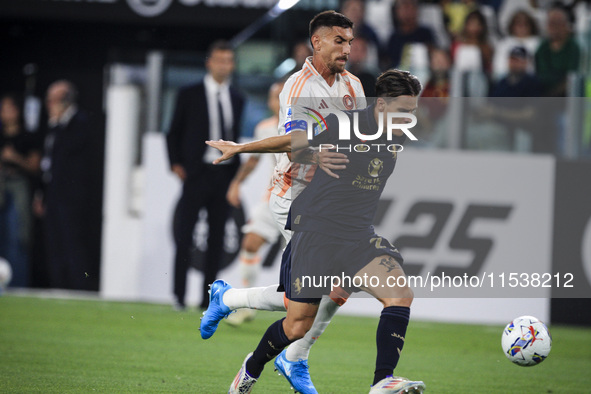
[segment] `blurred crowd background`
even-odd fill
[[[394,66],[418,74],[424,85],[418,146],[425,149],[454,149],[507,151],[519,154],[545,153],[571,159],[588,159],[591,155],[591,120],[585,98],[591,94],[591,6],[588,1],[508,0],[366,0],[302,0],[284,14],[268,12],[274,1],[229,2],[176,0],[154,1],[82,1],[0,0],[0,202],[0,255],[13,264],[13,286],[98,290],[103,199],[105,121],[109,86],[132,84],[141,90],[137,127],[130,165],[140,166],[144,157],[139,143],[146,132],[166,133],[178,88],[203,78],[206,48],[216,39],[231,40],[246,29],[249,35],[236,46],[236,69],[232,83],[248,97],[240,136],[250,138],[257,123],[268,116],[267,91],[272,84],[298,70],[311,53],[307,24],[316,13],[330,8],[341,11],[355,23],[355,38],[346,68],[362,80],[367,97],[374,94],[373,82],[379,73]],[[56,103],[84,109],[87,114],[72,133],[69,143],[58,144],[51,130],[60,125],[51,119]],[[51,250],[61,244],[85,245],[71,252],[85,261],[85,272],[96,273],[81,281],[67,277],[67,267],[56,267]],[[70,207],[75,206],[84,223],[68,216]],[[69,239],[60,239],[55,228],[66,226]],[[535,133],[535,129],[548,124],[555,125],[549,133]],[[58,180],[60,163],[71,169]]]

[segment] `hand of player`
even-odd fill
[[[346,164],[350,162],[349,161],[346,155],[342,153],[335,152],[327,150],[321,150],[317,156],[317,162],[318,166],[330,176],[338,179],[340,177],[331,170],[342,170],[346,168]]]
[[[218,149],[222,153],[221,157],[213,161],[213,164],[218,164],[222,162],[230,159],[234,156],[239,153],[238,149],[239,145],[231,141],[218,140],[216,141],[206,141],[206,144],[212,147]]]
[[[240,207],[241,204],[240,199],[240,183],[236,181],[232,181],[229,187],[227,192],[226,197],[227,200],[230,205],[236,208]]]

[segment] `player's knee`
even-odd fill
[[[399,305],[401,306],[405,306],[410,307],[413,301],[414,297],[414,293],[413,291],[410,287],[406,286],[406,287],[400,289],[399,300],[400,298]]]
[[[310,329],[313,323],[313,319],[304,319],[302,320],[297,320],[287,325],[284,329],[285,334],[289,340],[294,341],[303,338]]]
[[[386,297],[380,298],[380,300],[385,307],[394,306],[401,306],[410,307],[412,303],[414,298],[414,294],[413,290],[409,287],[405,286],[406,287],[400,287],[395,289],[390,295]]]

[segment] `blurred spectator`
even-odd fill
[[[375,97],[375,86],[376,78],[378,73],[370,68],[367,63],[368,46],[368,42],[364,36],[357,36],[352,44],[349,56],[347,69],[361,81],[366,97]]]
[[[508,72],[509,65],[508,63],[509,53],[515,46],[523,46],[529,54],[534,54],[538,47],[540,42],[539,31],[536,20],[526,10],[518,10],[511,18],[508,24],[507,29],[508,35],[497,43],[495,50],[493,69],[494,75],[498,77],[504,75]],[[529,66],[529,71],[533,71],[533,61]]]
[[[417,130],[421,146],[430,147],[441,147],[445,146],[448,132],[448,123],[446,119],[447,110],[450,101],[451,69],[451,59],[449,51],[437,48],[433,48],[429,53],[429,77],[421,94],[419,108],[416,115],[418,119]]]
[[[555,149],[555,128],[551,126],[555,108],[546,108],[553,102],[533,99],[523,99],[528,97],[535,98],[540,96],[541,86],[540,82],[532,73],[528,72],[528,60],[529,56],[526,47],[518,46],[512,49],[509,54],[509,73],[493,86],[490,96],[496,98],[488,101],[486,105],[481,107],[478,112],[479,117],[502,125],[506,132],[509,147],[516,148],[517,134],[522,129],[529,134],[531,143],[529,150],[536,153],[553,153]]]
[[[295,61],[295,67],[298,71],[302,67],[308,57],[312,55],[312,50],[310,44],[308,40],[304,40],[297,42],[294,46],[292,50],[292,57]]]
[[[430,53],[430,77],[421,94],[421,98],[433,98],[428,100],[421,100],[421,107],[425,107],[428,112],[430,120],[437,120],[444,115],[448,104],[448,100],[439,100],[435,98],[448,98],[450,94],[450,84],[451,60],[449,52],[435,48]]]
[[[378,67],[379,57],[382,51],[382,45],[374,29],[365,22],[365,2],[361,0],[345,0],[342,5],[341,9],[341,13],[350,19],[354,23],[353,32],[355,39],[359,37],[364,37],[366,41],[366,56],[369,67],[376,68]]]
[[[49,86],[46,97],[46,105],[49,118],[41,167],[45,186],[41,209],[37,200],[37,210],[44,212],[46,256],[50,287],[57,288],[87,290],[98,290],[99,279],[102,211],[102,181],[104,154],[104,129],[102,119],[78,107],[76,86],[66,80],[59,80]]]
[[[274,75],[276,79],[281,79],[285,78],[295,72],[300,70],[307,58],[307,57],[312,56],[312,50],[309,42],[308,39],[296,42],[292,49],[291,57],[283,61],[274,71]]]
[[[168,149],[171,170],[183,182],[182,194],[177,204],[174,223],[174,234],[176,249],[174,264],[174,283],[175,307],[180,310],[185,308],[187,273],[190,263],[190,250],[193,244],[193,233],[202,207],[207,210],[209,230],[203,282],[201,308],[206,309],[209,303],[208,285],[215,281],[223,254],[225,226],[230,210],[226,195],[230,182],[235,175],[240,163],[238,157],[218,165],[212,165],[213,161],[220,156],[218,151],[206,145],[204,141],[221,139],[233,141],[239,139],[242,112],[244,107],[244,98],[237,90],[230,86],[230,78],[235,66],[233,49],[231,45],[224,41],[215,41],[209,49],[206,61],[207,74],[201,82],[184,88],[179,91],[175,108],[167,137]]]
[[[376,48],[380,48],[381,44],[375,30],[365,22],[365,3],[361,0],[345,0],[341,8],[341,13],[350,19],[354,25],[353,31],[354,33],[354,37],[363,36],[372,44],[376,46]]]
[[[32,231],[31,193],[32,189],[31,180],[39,172],[41,156],[41,147],[35,135],[25,131],[24,127],[22,107],[22,101],[17,95],[7,94],[0,99],[0,256],[5,258],[11,265],[13,273],[12,286],[19,287],[25,287],[29,285],[29,249],[31,242]]]
[[[435,42],[433,33],[429,28],[419,25],[418,18],[418,0],[397,0],[392,7],[392,15],[394,27],[394,31],[390,37],[386,49],[386,56],[388,59],[389,67],[398,67],[402,60],[404,48],[407,44],[418,43],[423,43],[429,47],[433,46]]]
[[[485,17],[480,11],[477,10],[472,12],[466,17],[464,26],[461,33],[452,44],[451,53],[455,63],[457,50],[461,45],[469,45],[477,47],[480,51],[483,69],[486,73],[490,73],[492,67],[493,49],[489,42],[488,29]]]
[[[548,96],[556,97],[567,96],[566,88],[567,76],[569,72],[574,72],[579,69],[580,55],[580,49],[572,35],[572,21],[567,10],[559,4],[555,4],[548,12],[547,21],[547,38],[543,40],[535,55],[536,72],[543,85],[543,95]]]
[[[443,0],[440,2],[443,12],[445,25],[451,38],[454,38],[460,34],[464,26],[467,15],[473,11],[478,9],[478,5],[476,1],[472,0]]]
[[[491,7],[495,13],[495,15],[498,15],[498,13],[505,0],[481,0],[478,2],[482,5]]]
[[[509,70],[508,74],[496,83],[493,88],[490,95],[492,97],[538,97],[541,93],[541,86],[539,80],[532,74],[528,72],[528,65],[529,57],[527,49],[521,46],[516,46],[509,52]]]
[[[421,95],[423,97],[449,97],[450,82],[451,60],[449,52],[442,49],[436,48],[430,51],[430,77]]]
[[[511,20],[516,13],[516,12],[521,10],[526,12],[533,17],[537,25],[541,28],[545,26],[546,16],[546,10],[550,4],[541,4],[547,1],[534,0],[511,0],[509,1],[503,1],[500,9],[499,9],[497,18],[501,29],[501,33],[506,35],[510,33],[507,30]]]

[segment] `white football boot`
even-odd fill
[[[425,389],[425,384],[421,381],[411,381],[405,378],[401,377],[396,377],[390,376],[383,379],[371,387],[369,394],[407,394],[405,393],[419,394],[423,393]]]
[[[251,357],[253,353],[249,353],[244,360],[242,366],[231,385],[228,394],[247,394],[251,393],[253,387],[257,380],[257,379],[249,375],[246,369],[246,364],[247,360]]]

